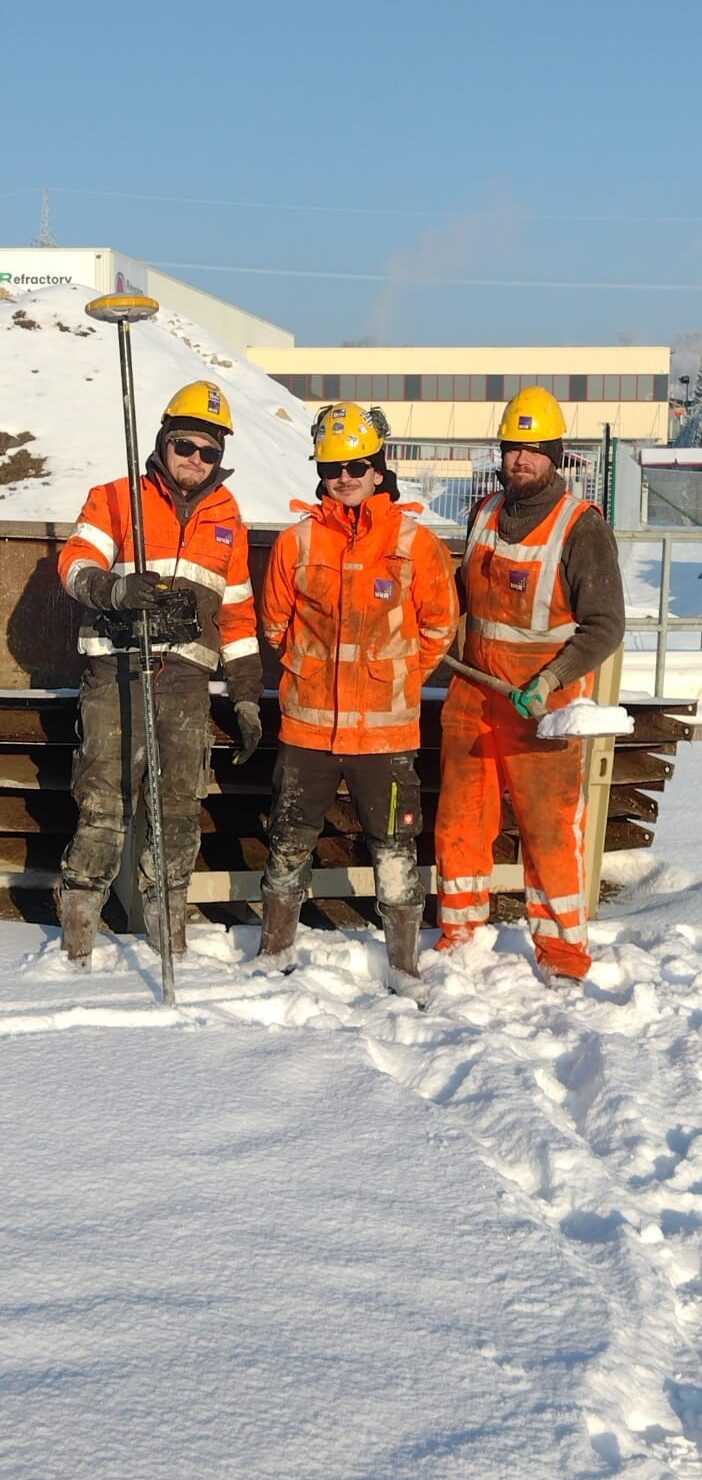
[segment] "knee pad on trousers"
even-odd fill
[[[382,905],[423,905],[425,896],[417,865],[415,841],[411,839],[405,843],[381,844],[369,839],[369,844],[374,869],[377,901]]]

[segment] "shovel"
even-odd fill
[[[631,734],[634,729],[634,720],[623,707],[598,705],[594,701],[583,698],[543,715],[538,721],[536,737],[543,740],[566,737],[590,738],[615,736],[621,734]],[[447,655],[443,661],[453,670],[462,676],[509,697],[517,685],[475,669]]]

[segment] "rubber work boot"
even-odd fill
[[[285,894],[279,894],[267,887],[264,882],[262,886],[262,900],[263,904],[261,937],[257,957],[257,967],[259,971],[269,969],[287,972],[294,967],[293,946],[299,920],[300,909],[305,896],[301,891]]]
[[[90,971],[93,945],[99,926],[105,896],[102,890],[81,889],[62,884],[57,899],[62,925],[61,948],[76,971]]]
[[[539,970],[545,985],[548,989],[561,990],[583,986],[583,979],[574,977],[547,965],[542,962],[539,966]]]
[[[420,1009],[425,1007],[428,999],[429,989],[421,980],[418,968],[419,940],[424,905],[396,905],[380,904],[379,909],[382,919],[389,965],[387,982],[389,990],[394,994],[411,997]]]
[[[186,952],[186,917],[187,889],[168,889],[168,897],[172,952],[174,957],[183,957]],[[150,890],[144,893],[142,901],[147,942],[154,952],[160,955],[160,931],[158,901],[156,891]]]

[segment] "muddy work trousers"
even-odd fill
[[[422,828],[419,779],[414,768],[415,753],[344,755],[281,744],[273,776],[273,797],[268,829],[270,851],[263,876],[268,889],[282,896],[304,892],[310,888],[313,851],[324,824],[325,815],[334,802],[341,781],[345,781],[365,837],[374,868],[376,895],[379,904],[396,905],[423,904],[424,892],[417,868],[416,839]]]
[[[143,788],[147,822],[145,844],[139,860],[138,884],[143,893],[156,887],[151,839],[149,790],[146,778],[146,750],[142,680],[135,655],[91,658],[81,681],[79,715],[80,745],[74,759],[71,790],[79,809],[77,830],[62,859],[62,880],[67,887],[99,889],[106,895],[119,869],[127,827],[133,817]],[[209,672],[177,657],[167,654],[154,679],[157,740],[159,748],[164,847],[169,888],[186,890],[200,845],[200,802],[207,789],[210,742]]]
[[[441,788],[435,831],[438,883],[438,916],[444,946],[468,940],[476,927],[487,922],[489,913],[489,880],[493,866],[493,845],[500,831],[503,793],[508,792],[521,839],[527,912],[538,963],[579,979],[585,976],[592,960],[588,954],[584,846],[585,841],[584,746],[578,739],[537,740],[535,720],[520,717],[507,698],[461,680],[453,682],[442,715]]]

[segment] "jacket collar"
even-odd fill
[[[158,457],[156,453],[152,453],[146,462],[146,475],[161,495],[171,503],[181,524],[185,526],[202,503],[223,490],[223,478],[227,476],[227,470],[217,468],[215,477],[210,479],[190,496],[186,496],[172,480],[167,470]]]
[[[392,501],[389,492],[370,495],[356,510],[350,510],[336,500],[324,494],[319,503],[309,504],[301,500],[292,500],[289,506],[291,511],[309,515],[321,523],[339,528],[347,534],[364,535],[385,523],[394,512],[423,512],[424,506],[416,502],[398,503]]]

